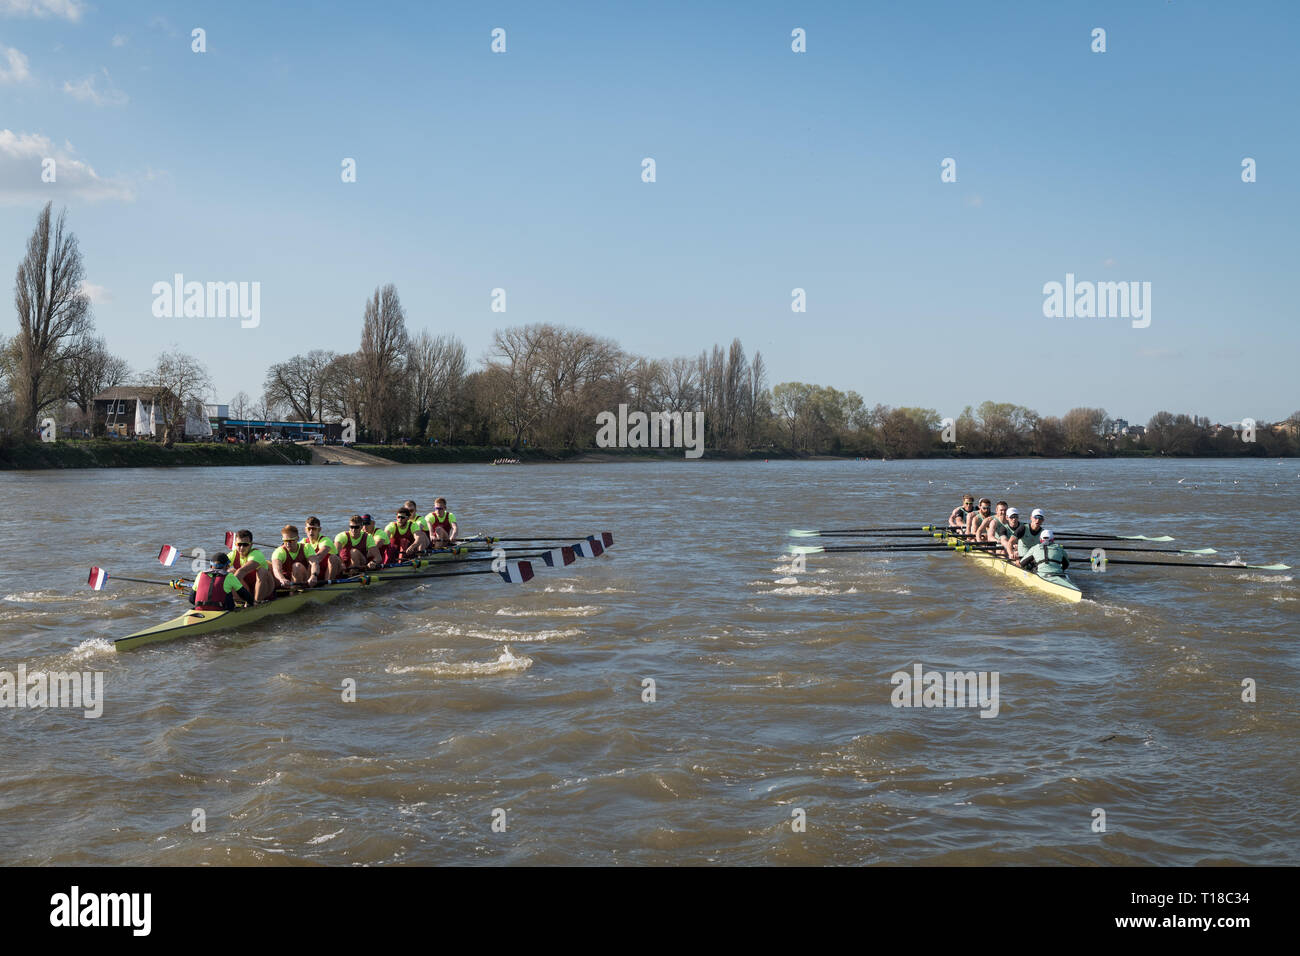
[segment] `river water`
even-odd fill
[[[1124,567],[1075,571],[1087,599],[1070,605],[995,576],[964,557],[920,553],[815,555],[801,571],[783,554],[788,528],[890,526],[943,520],[965,490],[1047,510],[1056,529],[1175,535],[1179,547],[1215,547],[1253,563],[1300,563],[1295,541],[1300,461],[723,462],[0,472],[0,493],[16,536],[0,567],[0,672],[102,671],[104,711],[96,720],[66,708],[0,710],[0,864],[282,864],[483,863],[699,864],[1295,863],[1300,857],[1300,651],[1300,591],[1295,572]],[[120,582],[94,593],[84,583],[92,563],[120,575],[166,579],[155,557],[161,545],[217,547],[225,530],[251,526],[260,542],[313,512],[333,535],[357,509],[387,516],[408,496],[425,508],[444,494],[467,532],[616,536],[608,554],[510,586],[489,575],[388,586],[244,629],[115,653],[107,641],[179,614],[181,597],[168,589]],[[894,707],[891,674],[921,669],[998,674],[997,716],[969,707]],[[356,701],[342,700],[345,680],[356,681]]]

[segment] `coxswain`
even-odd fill
[[[1035,571],[1041,577],[1049,580],[1060,579],[1067,581],[1066,572],[1069,566],[1069,559],[1065,548],[1055,542],[1054,532],[1043,528],[1036,544],[1032,546],[1021,560],[1021,565]]]
[[[282,545],[273,552],[271,560],[272,571],[279,586],[292,589],[296,586],[315,586],[319,579],[310,559],[312,553],[311,548],[300,541],[298,529],[295,525],[287,525],[282,528]]]
[[[270,563],[261,550],[254,547],[252,541],[252,532],[246,528],[236,533],[234,547],[228,556],[231,570],[238,579],[243,587],[254,595],[255,604],[270,600],[274,597],[275,585]]]
[[[191,597],[191,602],[198,611],[231,611],[235,609],[237,599],[245,605],[254,603],[254,596],[230,570],[230,557],[224,553],[219,553],[209,562],[210,568],[198,574],[194,580]]]
[[[975,497],[971,494],[965,494],[963,498],[963,503],[952,511],[948,521],[949,529],[964,532],[970,517],[975,511]]]
[[[424,517],[431,541],[431,547],[437,548],[446,547],[456,542],[458,529],[456,516],[448,510],[446,498],[440,497],[435,500],[434,510]]]
[[[375,570],[383,559],[375,545],[373,535],[367,531],[367,520],[369,516],[354,514],[349,521],[348,530],[339,533],[335,538],[335,544],[341,567],[348,572],[370,570]]]
[[[342,567],[334,541],[327,536],[322,535],[320,521],[317,516],[309,516],[305,523],[305,542],[311,549],[312,553],[309,559],[318,577],[324,581],[331,582],[340,578]]]

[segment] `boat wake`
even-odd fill
[[[499,616],[522,617],[543,617],[547,616],[568,617],[584,617],[600,613],[605,609],[598,606],[585,605],[571,608],[554,608],[538,610],[513,610],[505,608],[498,608],[495,613]]]

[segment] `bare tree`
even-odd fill
[[[339,419],[361,420],[361,409],[366,396],[360,353],[349,353],[336,357],[325,370],[322,377],[323,389],[322,395],[324,415]]]
[[[15,339],[17,358],[12,387],[15,394],[19,426],[29,435],[35,430],[39,416],[47,408],[65,399],[72,365],[86,350],[85,340],[92,328],[89,299],[81,290],[85,272],[76,236],[65,230],[66,209],[51,225],[51,203],[47,203],[38,217],[37,227],[29,239],[26,256],[18,267],[14,294],[19,328]]]
[[[230,399],[229,406],[232,417],[237,420],[246,420],[252,405],[252,398],[245,392],[240,390],[235,396]]]
[[[131,378],[131,369],[127,362],[109,352],[104,338],[88,338],[85,342],[85,349],[78,361],[71,364],[67,381],[67,397],[84,415],[89,413],[93,405],[94,396],[106,389],[121,385]]]
[[[456,419],[467,368],[465,347],[457,337],[449,335],[432,336],[427,330],[423,330],[411,340],[406,362],[410,387],[415,430],[419,434],[441,433],[449,442],[453,438]]]
[[[273,364],[268,370],[264,384],[264,392],[268,400],[290,409],[290,413],[299,421],[318,421],[323,415],[323,403],[322,398],[325,370],[336,357],[336,353],[321,349],[314,349],[303,355],[297,355],[285,362]]]
[[[363,420],[368,428],[387,438],[400,424],[402,418],[398,400],[405,372],[404,358],[408,348],[408,337],[403,310],[395,286],[389,284],[377,289],[372,297],[366,304],[360,352],[361,368],[365,392]]]
[[[511,433],[513,449],[521,446],[524,433],[544,412],[544,369],[541,350],[545,326],[533,325],[498,330],[494,333],[493,346],[486,361],[484,383],[493,409]]]
[[[171,447],[185,423],[186,409],[204,402],[212,387],[207,370],[197,358],[176,350],[160,354],[154,367],[141,374],[141,384],[153,389],[156,412],[164,429],[163,442],[166,447]]]

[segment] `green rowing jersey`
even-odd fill
[[[1023,526],[1023,533],[1018,536],[1018,553],[1020,557],[1024,557],[1031,549],[1039,544],[1039,538],[1043,529],[1036,531],[1031,530],[1029,526]]]
[[[228,554],[231,564],[232,570],[237,570],[245,564],[250,564],[260,567],[269,567],[270,563],[261,550],[254,548],[249,551],[246,560],[242,560],[237,549],[233,550]]]
[[[991,528],[995,540],[999,540],[1012,534],[1010,526],[1003,521],[995,518]]]

